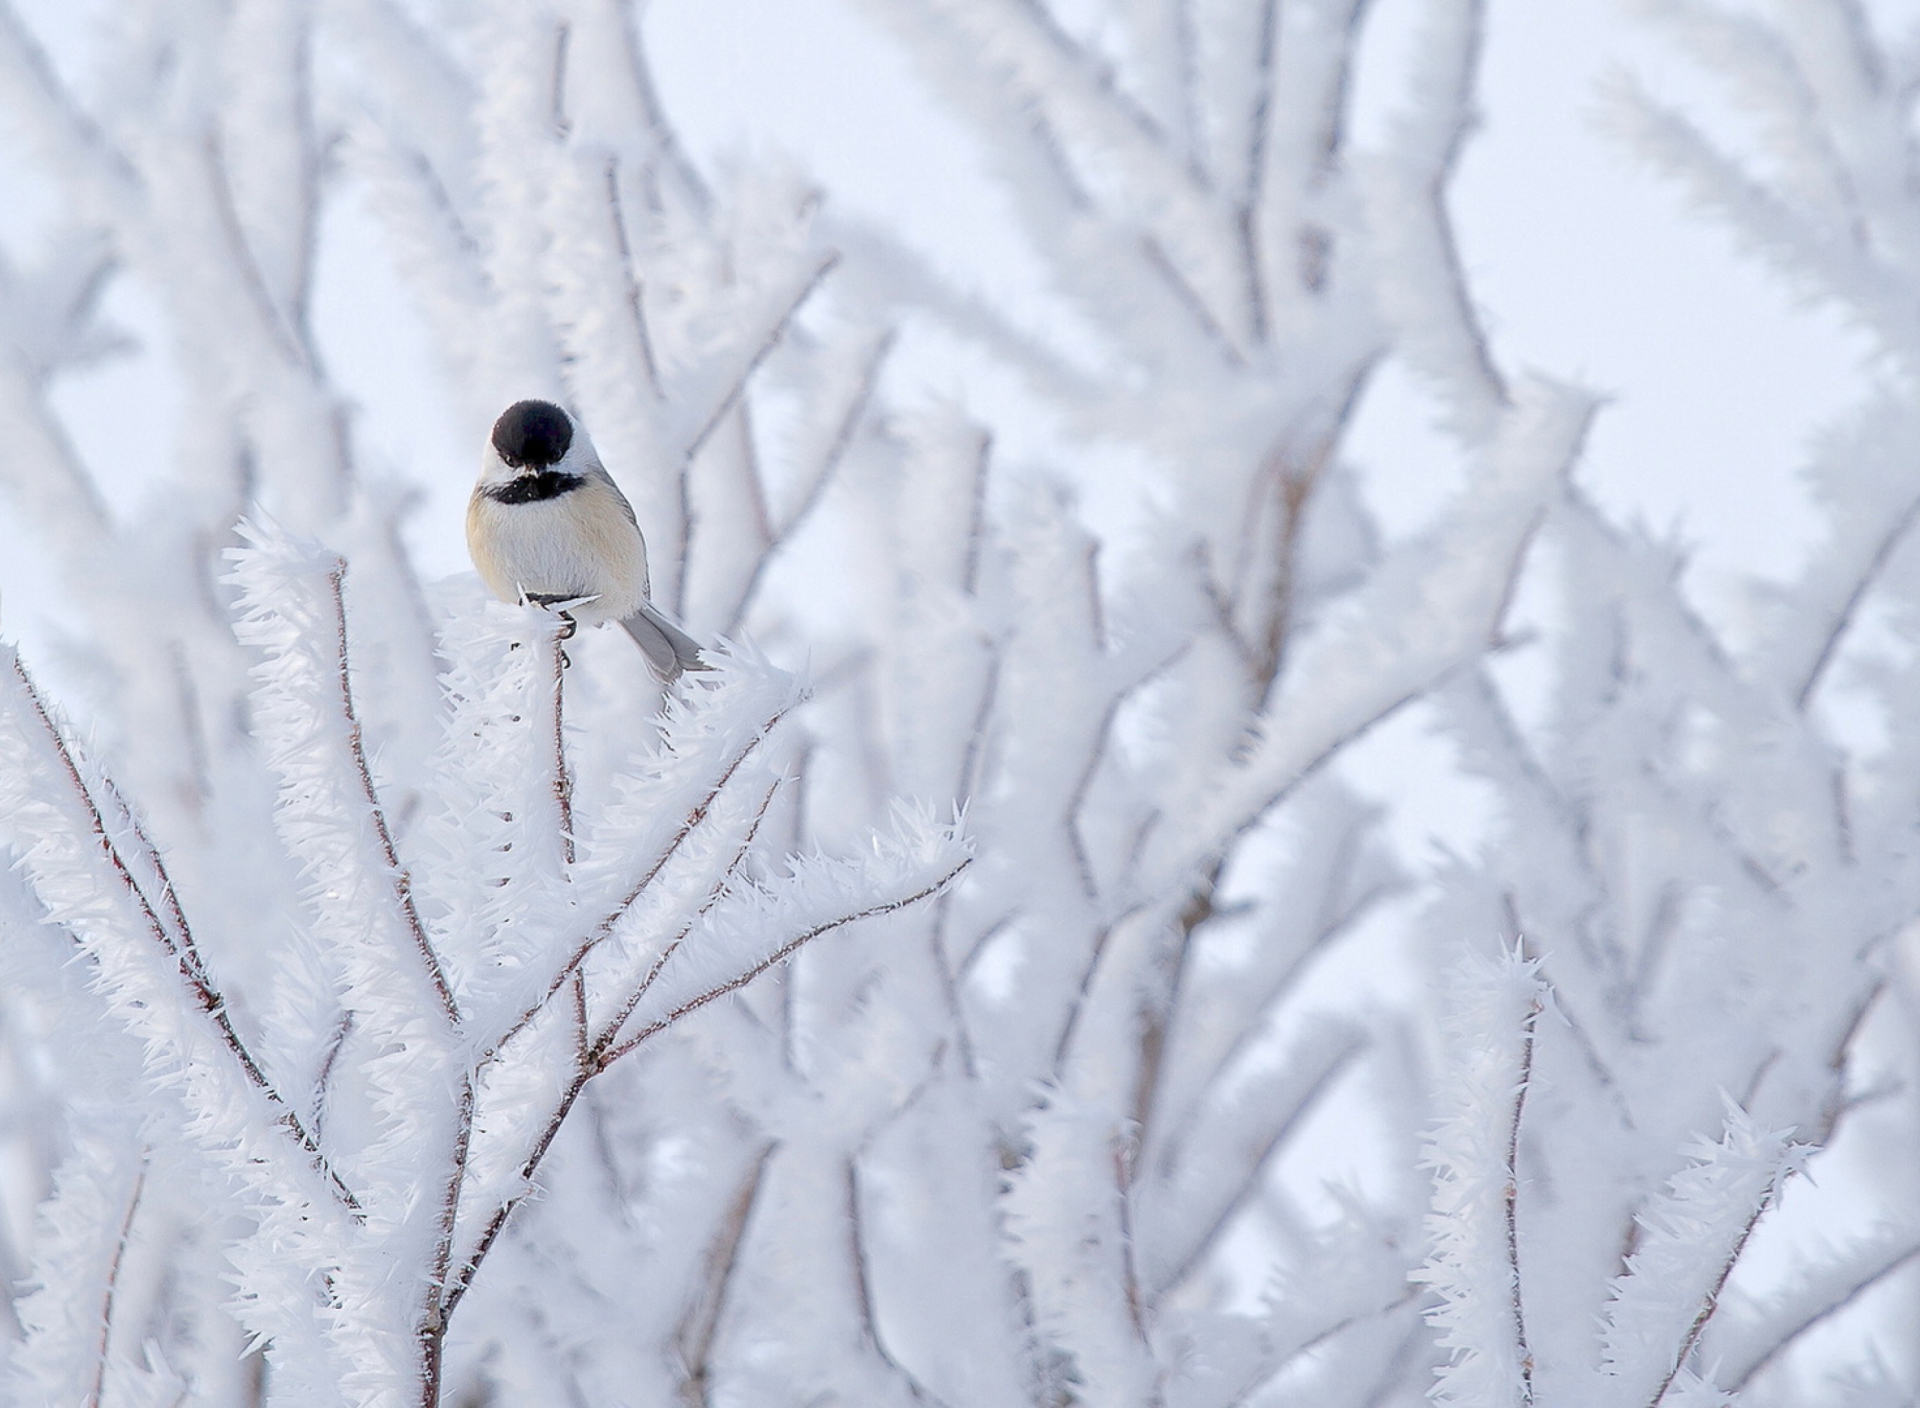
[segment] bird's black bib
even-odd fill
[[[545,470],[530,474],[521,475],[506,484],[490,487],[484,490],[486,496],[496,502],[508,505],[517,505],[554,499],[582,487],[586,481],[584,476],[552,470]]]

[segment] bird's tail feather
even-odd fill
[[[669,683],[686,670],[705,670],[711,668],[703,661],[699,644],[658,611],[650,602],[643,601],[634,613],[619,622],[642,650],[655,674]]]

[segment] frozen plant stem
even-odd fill
[[[410,876],[401,864],[366,757],[362,727],[352,695],[349,660],[348,633],[343,591],[346,563],[339,560],[327,577],[335,621],[340,705],[347,725],[347,742],[380,847],[390,875],[401,918],[426,969],[427,975],[449,1025],[458,1030],[462,1021],[458,1005],[413,899]]]
[[[451,1281],[441,1301],[441,1333],[514,1211],[523,1203],[534,1178],[565,1121],[590,1080],[670,1026],[715,1001],[742,988],[820,936],[855,923],[908,908],[934,896],[954,882],[971,861],[965,861],[915,893],[867,907],[810,927],[740,974],[685,1001],[626,1040],[614,1045],[620,1029],[612,1026],[595,1040],[587,1041],[585,981],[576,971],[572,978],[576,1022],[580,1037],[575,1071],[521,1168],[518,1181],[522,1189],[500,1204],[489,1219],[473,1251]]]
[[[1531,1001],[1522,1029],[1522,1056],[1520,1074],[1515,1093],[1506,1154],[1503,1200],[1511,1291],[1511,1304],[1517,1363],[1521,1374],[1523,1403],[1533,1403],[1533,1358],[1526,1331],[1519,1260],[1517,1218],[1518,1175],[1517,1160],[1524,1109],[1531,1080],[1538,1018],[1543,1007],[1538,996]],[[1696,1324],[1695,1337],[1701,1324]]]
[[[595,948],[607,940],[641,896],[691,836],[741,767],[754,755],[792,708],[791,704],[774,713],[730,760],[723,772],[646,871],[584,940],[577,944],[537,1002],[525,1009],[483,1052],[481,1065],[489,1064],[545,1010]]]
[[[1731,1251],[1719,1269],[1712,1286],[1705,1295],[1671,1364],[1666,1371],[1657,1390],[1648,1402],[1647,1408],[1660,1408],[1679,1373],[1690,1357],[1718,1307],[1720,1297],[1754,1230],[1773,1204],[1778,1188],[1778,1181],[1771,1185],[1744,1225]]]
[[[564,734],[564,680],[568,663],[560,633],[549,636],[552,659],[553,707],[552,716],[553,778],[552,782],[563,861],[568,867],[575,863],[576,855],[573,815],[573,782],[567,762]]]
[[[470,1073],[463,1080],[456,1130],[453,1165],[443,1197],[439,1228],[435,1244],[432,1276],[417,1337],[421,1346],[423,1408],[435,1408],[439,1401],[443,1368],[446,1315],[447,1278],[450,1268],[462,1188],[465,1181],[471,1148],[476,1096],[474,1076]]]
[[[134,1222],[144,1193],[147,1169],[144,1157],[130,1193],[106,1277],[106,1283],[102,1301],[98,1353],[93,1382],[85,1408],[99,1408],[103,1401],[105,1380],[116,1301],[122,1267]]]
[[[209,976],[183,915],[176,906],[170,912],[178,916],[179,930],[170,932],[129,867],[127,859],[108,833],[105,818],[83,775],[80,763],[17,654],[12,661],[13,671],[38,725],[59,761],[65,777],[85,813],[86,822],[105,859],[137,907],[150,934],[177,963],[180,977],[198,1007],[214,1024],[221,1043],[228,1049],[248,1082],[279,1112],[277,1121],[324,1175],[339,1200],[358,1220],[362,1215],[361,1205],[328,1160],[318,1140],[274,1086],[232,1023],[226,999]],[[127,820],[145,849],[145,857],[160,878],[161,888],[171,897],[174,889],[158,852],[129,814]]]

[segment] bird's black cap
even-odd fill
[[[503,461],[511,468],[518,469],[527,466],[544,467],[556,464],[566,454],[572,439],[572,424],[565,412],[553,403],[539,400],[523,400],[509,407],[497,420],[492,430],[491,442]]]

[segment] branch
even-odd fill
[[[1773,1192],[1771,1188],[1767,1197],[1763,1198],[1747,1220],[1711,1287],[1705,1293],[1672,1364],[1663,1377],[1647,1408],[1660,1408],[1675,1379],[1698,1343],[1709,1321],[1717,1310],[1720,1296],[1753,1231],[1772,1204]]]
[[[681,449],[682,463],[693,459],[744,392],[748,380],[783,338],[794,316],[840,261],[839,253],[829,252],[821,256],[774,317],[756,348],[728,381],[725,389]]]
[[[644,283],[635,272],[637,264],[627,227],[624,203],[621,192],[618,159],[609,159],[606,170],[607,197],[620,264],[626,279],[626,297],[641,363],[646,374],[647,388],[656,400],[662,396],[661,378],[645,306]]]
[[[768,789],[735,853],[699,907],[661,951],[648,970],[592,1045],[586,1059],[598,1062],[617,1038],[619,1031],[656,981],[663,969],[698,924],[723,898],[745,862],[782,782],[777,778]]]
[[[877,339],[868,356],[814,473],[809,477],[799,499],[776,528],[769,516],[764,523],[767,539],[739,591],[737,602],[724,635],[736,633],[776,553],[793,540],[796,531],[809,517],[845,456],[872,400],[882,365],[894,346],[895,334],[890,330]],[[750,469],[757,505],[765,514],[765,487],[758,472]]]
[[[140,175],[119,149],[110,141],[60,78],[46,52],[11,3],[0,3],[0,62],[5,64],[6,82],[0,82],[0,93],[14,94],[48,146],[54,170],[79,173],[97,181],[118,196],[127,197],[141,189]]]
[[[372,776],[364,747],[362,726],[354,702],[350,678],[347,626],[343,590],[346,562],[336,558],[334,567],[327,574],[336,631],[337,673],[340,705],[347,724],[346,740],[385,864],[392,879],[394,897],[404,925],[423,962],[429,980],[449,1025],[458,1029],[462,1020],[459,1007],[419,914],[412,894],[410,874],[402,867]]]
[[[575,948],[551,979],[545,993],[518,1016],[481,1054],[482,1067],[497,1058],[499,1052],[537,1018],[598,945],[604,942],[703,821],[735,775],[800,701],[796,698],[775,711],[727,764],[700,802],[695,805],[659,855],[616,904]]]
[[[812,927],[782,944],[775,951],[737,975],[683,1002],[621,1044],[597,1052],[585,1047],[580,1064],[532,1148],[518,1175],[522,1190],[505,1199],[494,1212],[442,1301],[445,1315],[450,1317],[512,1214],[531,1192],[533,1179],[566,1118],[588,1081],[671,1025],[721,997],[737,991],[817,937],[859,921],[903,909],[940,891],[972,862],[968,857],[931,885],[911,895],[877,904]]]
[[[1915,498],[1887,528],[1836,610],[1793,696],[1796,711],[1804,713],[1814,693],[1836,653],[1840,643],[1852,625],[1864,598],[1883,573],[1892,556],[1920,518],[1920,498]]]
[[[84,1408],[99,1408],[103,1401],[105,1377],[109,1361],[109,1345],[121,1268],[130,1239],[132,1226],[143,1196],[148,1166],[148,1158],[144,1153],[127,1204],[108,1268],[102,1303],[100,1330],[93,1383]]]
[[[1155,870],[1167,877],[1194,874],[1319,768],[1378,723],[1485,654],[1495,643],[1526,553],[1550,504],[1560,497],[1566,472],[1583,442],[1594,404],[1583,392],[1537,381],[1503,415],[1499,433],[1487,448],[1477,481],[1430,533],[1403,546],[1294,650],[1296,685],[1282,689],[1254,722],[1259,734],[1244,760],[1225,774],[1198,814],[1178,819]]]
[[[461,1196],[471,1150],[476,1101],[476,1080],[471,1071],[463,1078],[457,1113],[452,1169],[444,1190],[422,1317],[415,1336],[421,1352],[422,1408],[438,1408],[439,1403],[448,1308],[446,1291]]]
[[[1750,1347],[1746,1355],[1733,1354],[1731,1379],[1723,1387],[1728,1394],[1736,1395],[1808,1332],[1847,1308],[1871,1289],[1920,1258],[1920,1240],[1910,1236],[1870,1260],[1864,1269],[1859,1269],[1835,1291],[1823,1295],[1818,1302],[1754,1334],[1766,1343],[1756,1354]],[[1717,1358],[1722,1342],[1717,1333],[1711,1352]]]
[[[937,881],[906,897],[883,902],[814,926],[789,940],[740,975],[684,1002],[605,1053],[600,1062],[601,1069],[634,1050],[678,1021],[721,997],[738,990],[769,969],[783,962],[805,945],[821,935],[863,920],[899,911],[936,894],[954,881],[972,862],[969,858],[962,860]]]
[[[944,1401],[930,1391],[917,1376],[903,1366],[886,1344],[880,1331],[869,1273],[857,1156],[849,1156],[844,1165],[849,1252],[857,1305],[864,1337],[872,1350],[904,1383],[914,1402],[946,1408]]]
[[[211,1020],[218,1038],[246,1079],[278,1112],[277,1123],[324,1176],[338,1200],[358,1218],[361,1205],[325,1157],[318,1142],[289,1103],[278,1093],[233,1025],[225,997],[212,982],[183,923],[178,933],[171,933],[131,871],[122,852],[109,835],[99,806],[85,780],[78,756],[68,744],[17,654],[10,651],[12,670],[41,732],[55,753],[67,781],[83,810],[88,828],[122,888],[131,896],[153,940],[177,962],[179,976],[198,1009]],[[154,865],[160,865],[158,854],[144,837]],[[163,881],[163,889],[171,895],[171,881]]]
[[[1331,1052],[1289,1109],[1247,1161],[1244,1172],[1176,1262],[1157,1278],[1148,1298],[1151,1306],[1159,1307],[1190,1278],[1220,1242],[1236,1218],[1261,1188],[1265,1171],[1331,1087],[1365,1047],[1365,1039],[1356,1035]]]
[[[1534,1361],[1525,1326],[1517,1224],[1518,1179],[1517,1161],[1525,1105],[1531,1084],[1538,1018],[1543,1008],[1542,1000],[1537,994],[1530,1004],[1523,1026],[1522,1056],[1519,1079],[1515,1090],[1505,1156],[1506,1181],[1502,1193],[1505,1221],[1507,1258],[1511,1274],[1511,1305],[1514,1334],[1523,1388],[1523,1403],[1532,1404],[1534,1395],[1533,1382]]]
[[[707,1260],[705,1284],[688,1307],[676,1337],[688,1375],[681,1390],[691,1408],[708,1408],[707,1387],[712,1374],[711,1353],[740,1247],[764,1181],[767,1167],[779,1144],[771,1140],[763,1145],[731,1201]]]
[[[568,768],[564,732],[564,679],[568,662],[560,635],[556,633],[544,637],[553,654],[552,728],[553,770],[551,787],[556,805],[558,828],[564,864],[571,867],[576,859],[576,845],[572,802],[573,780]]]

